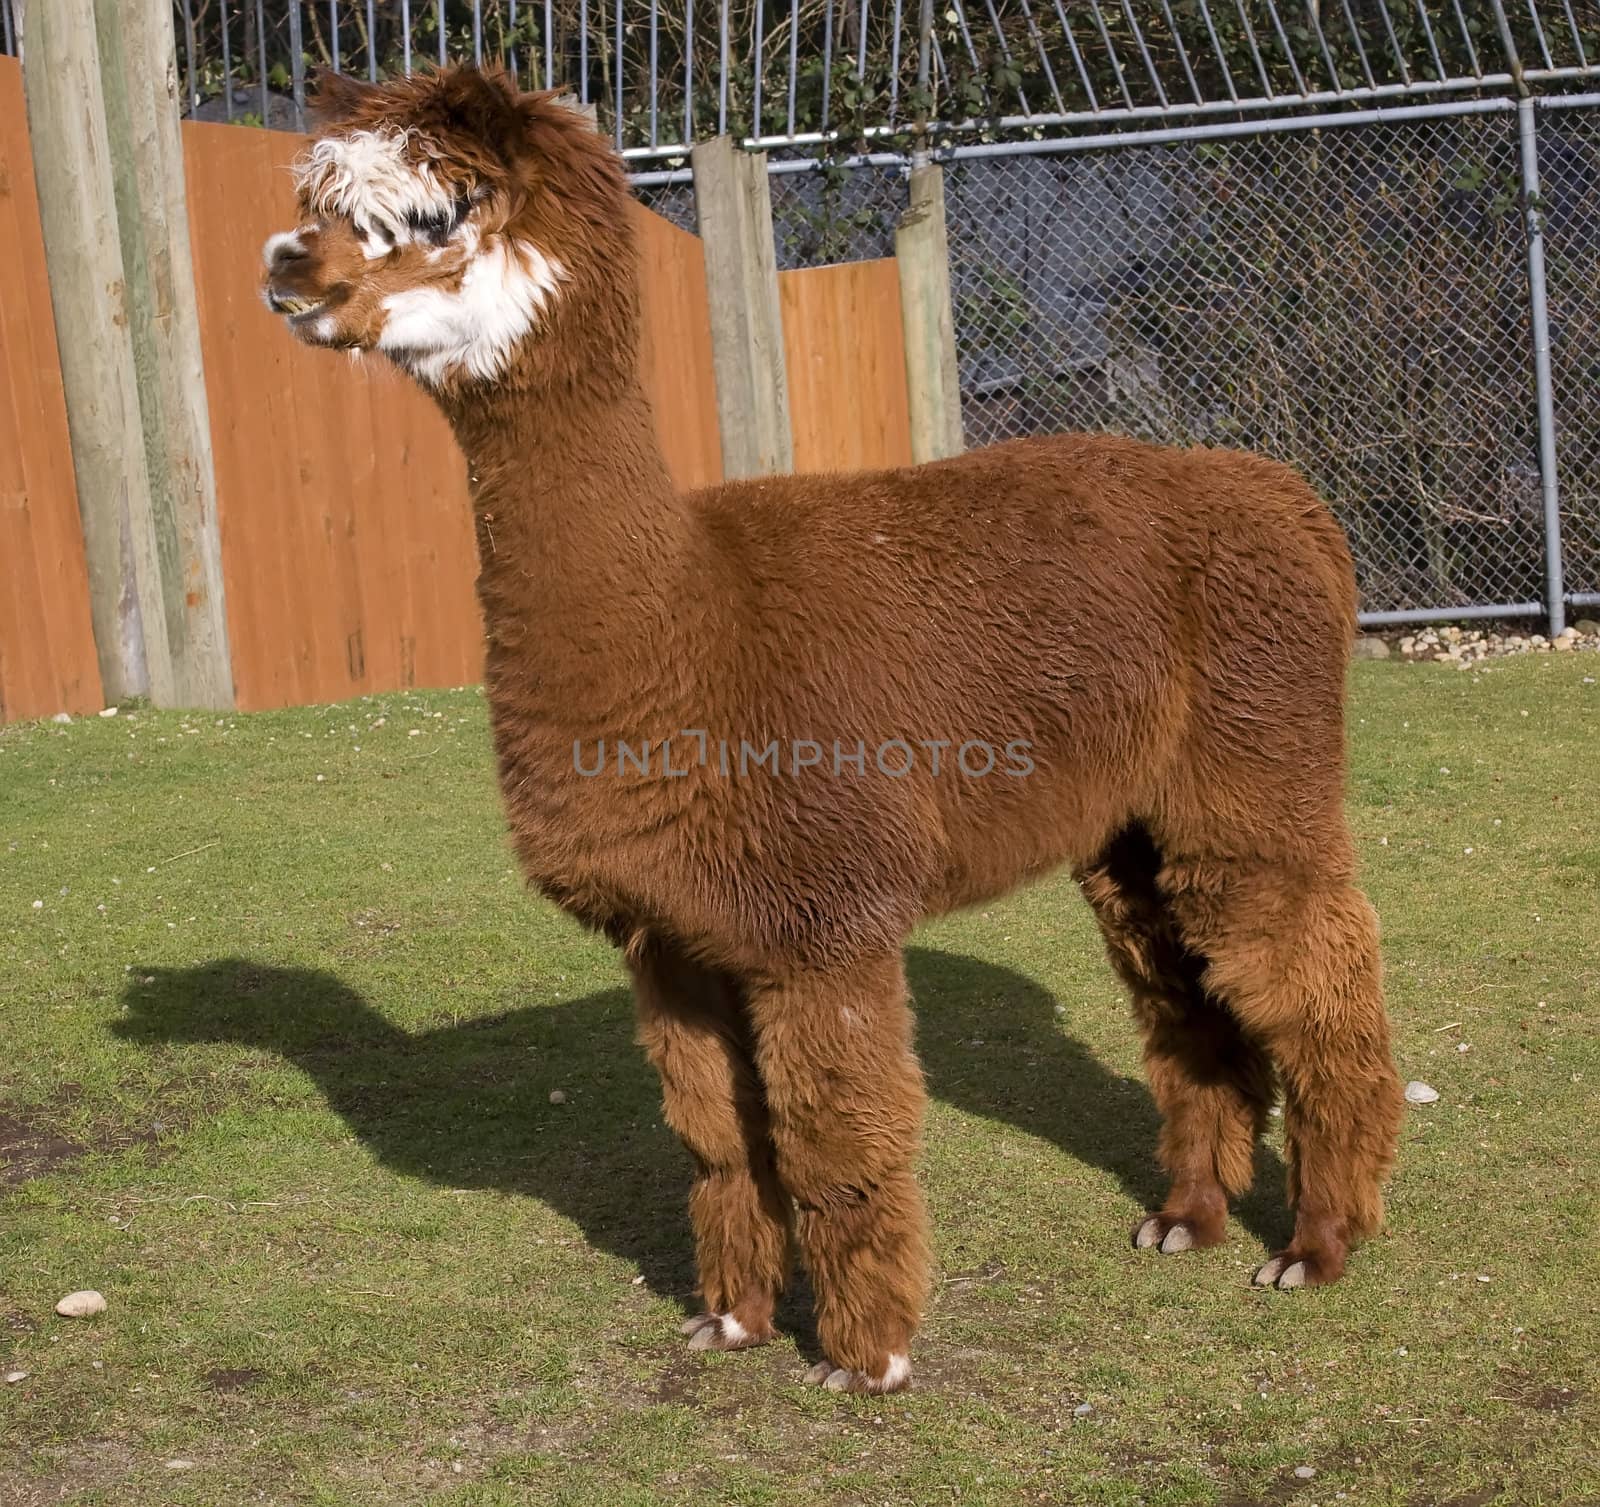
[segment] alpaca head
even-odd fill
[[[326,73],[319,81],[317,111],[323,125],[295,166],[301,223],[266,242],[263,296],[296,337],[311,345],[383,353],[441,396],[512,381],[523,385],[597,369],[632,370],[636,294],[626,188],[620,162],[586,119],[551,94],[523,94],[505,73],[456,68],[371,86]]]

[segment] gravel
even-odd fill
[[[1399,637],[1395,644],[1400,658],[1407,662],[1435,661],[1453,664],[1464,670],[1486,659],[1531,653],[1600,652],[1600,621],[1585,618],[1571,625],[1552,640],[1539,633],[1507,632],[1451,626],[1425,628]],[[1357,640],[1357,657],[1386,657],[1359,650],[1365,638]]]

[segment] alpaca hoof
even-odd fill
[[[1338,1273],[1329,1271],[1314,1257],[1285,1253],[1274,1257],[1259,1268],[1252,1279],[1254,1286],[1290,1290],[1302,1287],[1323,1285],[1336,1279]]]
[[[1139,1249],[1155,1249],[1164,1254],[1175,1254],[1217,1242],[1206,1238],[1190,1223],[1162,1213],[1146,1217],[1136,1227],[1133,1234],[1133,1245]]]
[[[771,1338],[771,1329],[761,1332],[750,1330],[731,1315],[721,1315],[707,1311],[687,1320],[680,1326],[681,1332],[689,1337],[689,1348],[693,1351],[733,1351],[758,1345]]]
[[[806,1384],[820,1386],[829,1391],[869,1395],[882,1395],[900,1392],[910,1386],[911,1368],[908,1355],[895,1354],[890,1356],[884,1373],[878,1377],[865,1372],[833,1367],[831,1362],[824,1360],[809,1369],[803,1378]]]

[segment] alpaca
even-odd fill
[[[639,320],[630,199],[620,160],[583,117],[549,94],[524,94],[503,74],[457,69],[370,86],[328,75],[320,83],[321,130],[297,169],[301,224],[267,242],[264,296],[304,343],[384,354],[429,391],[452,425],[469,466],[494,744],[513,843],[530,883],[620,948],[636,992],[639,1039],[662,1079],[665,1115],[695,1164],[690,1204],[704,1312],[684,1325],[692,1349],[733,1350],[767,1341],[796,1245],[813,1278],[823,1359],[806,1377],[833,1390],[890,1393],[909,1384],[911,1342],[927,1292],[929,1248],[915,1169],[924,1097],[902,967],[903,942],[919,918],[984,901],[1062,865],[1074,871],[1134,1004],[1171,1184],[1165,1204],[1136,1225],[1134,1245],[1169,1253],[1218,1244],[1281,1084],[1294,1231],[1253,1280],[1283,1289],[1334,1281],[1353,1243],[1377,1229],[1402,1106],[1382,999],[1375,914],[1357,887],[1344,811],[1343,693],[1354,614],[1353,566],[1336,521],[1293,471],[1251,455],[1077,434],[1004,443],[933,464],[868,474],[763,478],[678,494],[668,480],[637,371]]]

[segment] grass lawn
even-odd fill
[[[1248,1275],[1286,1228],[1276,1148],[1220,1250],[1168,1259],[1129,1249],[1127,1231],[1160,1190],[1135,1036],[1082,904],[1065,878],[921,930],[909,958],[932,1101],[924,1166],[939,1270],[908,1397],[844,1399],[797,1384],[814,1351],[801,1289],[779,1344],[735,1356],[690,1356],[675,1330],[692,1283],[684,1156],[663,1126],[613,955],[522,889],[503,835],[477,692],[387,696],[328,708],[220,719],[149,712],[0,731],[0,1367],[27,1377],[0,1385],[0,1502],[145,1504],[882,1503],[1557,1504],[1600,1500],[1600,1202],[1596,1198],[1600,1047],[1600,655],[1500,660],[1482,674],[1381,662],[1354,671],[1352,808],[1368,887],[1381,912],[1399,1065],[1442,1097],[1409,1112],[1386,1232],[1333,1289],[1251,1292]],[[104,1291],[110,1310],[85,1322],[54,1317],[56,1298],[82,1286]]]

